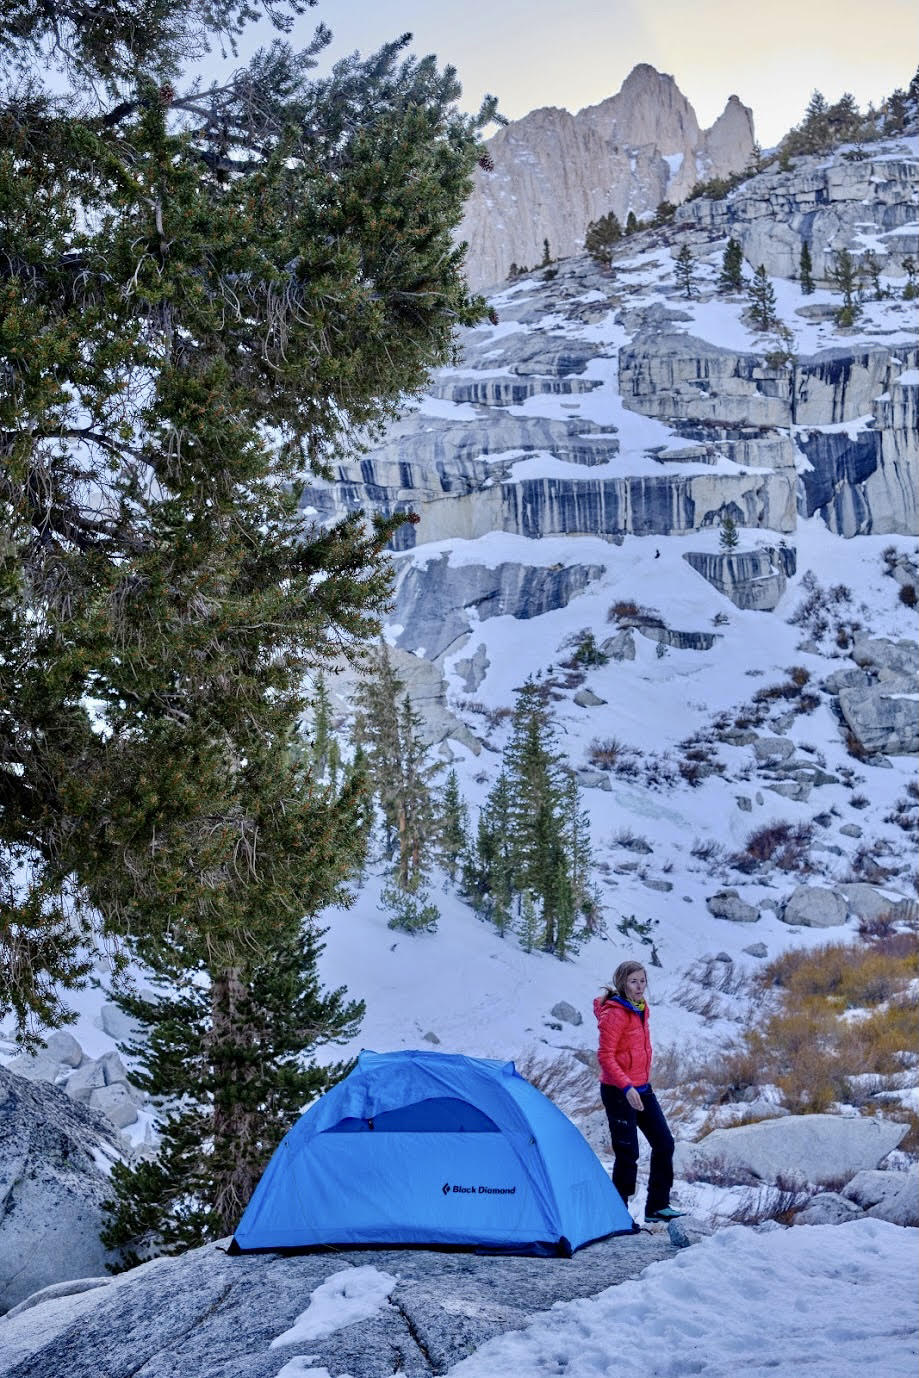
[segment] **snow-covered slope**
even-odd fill
[[[563,962],[498,935],[451,890],[437,890],[438,931],[411,936],[391,931],[379,906],[382,865],[372,866],[350,910],[327,913],[323,978],[366,1000],[367,1014],[351,1051],[431,1044],[446,1051],[510,1057],[593,1047],[591,998],[621,957],[636,954],[650,961],[657,1044],[720,1042],[750,1020],[743,976],[788,946],[854,939],[867,896],[839,887],[867,882],[904,918],[916,912],[915,855],[907,793],[916,759],[902,748],[916,709],[915,679],[885,663],[859,671],[873,656],[910,658],[910,650],[865,651],[865,642],[914,643],[917,617],[899,593],[915,583],[916,400],[919,395],[913,303],[902,301],[903,275],[882,276],[883,300],[865,300],[854,330],[837,328],[838,294],[773,277],[781,332],[753,330],[746,295],[717,290],[725,228],[714,221],[708,239],[695,222],[625,240],[610,275],[584,258],[571,259],[510,285],[493,299],[499,321],[464,334],[461,357],[380,444],[310,495],[319,518],[369,503],[419,511],[414,547],[397,553],[397,600],[387,633],[411,679],[424,678],[429,736],[455,767],[474,816],[495,779],[515,691],[531,674],[551,681],[559,744],[578,775],[589,814],[605,927]],[[813,836],[797,869],[738,865],[752,831],[773,823],[811,826]],[[885,746],[851,755],[846,695],[903,718]],[[782,906],[799,885],[833,888],[842,908],[835,928],[787,923]],[[101,991],[88,991],[74,1033],[96,1060],[116,1043],[100,1025]],[[611,647],[608,663],[574,674],[562,665],[585,630]],[[752,575],[721,565],[720,522],[732,516]],[[674,280],[674,259],[690,228],[696,287],[688,298]],[[746,923],[712,915],[708,900],[735,889]],[[863,206],[864,235],[889,201],[889,187]],[[714,993],[706,957],[726,957],[733,968]],[[916,167],[915,139],[892,145],[899,166]],[[729,596],[697,571],[708,561],[723,572]],[[598,762],[598,743],[618,742],[617,764]],[[583,1015],[579,1025],[551,1013],[561,1000]],[[793,667],[805,695],[781,696]],[[129,1132],[141,1138],[149,1126],[143,1114]]]
[[[474,812],[492,785],[508,729],[496,718],[528,675],[551,678],[561,747],[582,781],[600,873],[607,930],[563,964],[497,936],[451,892],[436,895],[442,916],[437,933],[411,937],[390,932],[378,907],[378,879],[371,875],[352,910],[329,918],[325,973],[367,1000],[363,1047],[409,1046],[431,1033],[445,1050],[513,1057],[534,1046],[591,1047],[591,996],[622,956],[652,952],[636,935],[649,923],[658,960],[651,986],[659,1042],[719,1040],[749,1020],[745,999],[718,999],[716,1018],[690,1013],[700,957],[724,953],[740,975],[790,945],[858,938],[851,891],[837,928],[808,928],[782,921],[782,905],[797,885],[832,887],[884,878],[882,892],[908,916],[916,894],[914,838],[892,818],[916,772],[913,754],[849,754],[836,679],[865,639],[915,642],[916,614],[898,595],[915,558],[916,372],[906,367],[916,349],[913,303],[902,301],[903,276],[881,279],[889,297],[864,301],[855,329],[837,328],[838,294],[772,278],[783,334],[753,329],[746,294],[716,291],[724,238],[693,242],[695,294],[683,296],[674,280],[677,231],[626,242],[609,276],[582,258],[512,284],[493,299],[499,322],[469,333],[458,366],[437,374],[430,393],[381,446],[312,499],[322,512],[376,500],[419,509],[418,545],[399,556],[399,591],[388,638],[442,674],[441,710],[427,712],[431,735],[454,764]],[[687,564],[686,553],[718,557],[723,516],[738,520],[741,551],[772,551],[776,601],[772,612],[739,607]],[[806,868],[745,871],[730,863],[754,830],[775,822],[813,826]],[[624,631],[632,655],[584,672],[577,685],[562,665],[585,630],[601,645]],[[755,911],[752,923],[713,917],[705,902],[727,887]],[[818,441],[836,456],[831,499],[817,504],[812,478]],[[788,682],[791,667],[808,683],[803,712],[781,695],[757,709],[753,696]],[[613,737],[633,763],[630,774],[597,768],[591,749]],[[550,610],[535,615],[531,591],[561,570],[573,575]],[[667,634],[661,654],[660,632],[610,611],[630,603],[657,615]],[[871,506],[873,492],[878,510],[846,540],[837,513]],[[879,497],[885,462],[904,490],[897,513]],[[878,463],[870,473],[851,464],[866,436],[877,442]],[[695,784],[678,774],[693,748],[710,758]],[[584,1014],[583,1026],[561,1025],[549,1012],[562,999]],[[807,600],[826,604],[827,623],[791,620]],[[669,391],[636,381],[641,350]],[[480,742],[477,751],[448,734],[458,718]],[[915,679],[897,692],[915,718]],[[893,394],[905,400],[896,424],[883,410]]]

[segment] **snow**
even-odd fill
[[[370,1318],[387,1305],[389,1296],[398,1281],[397,1277],[369,1265],[347,1268],[331,1275],[311,1293],[310,1305],[297,1318],[292,1326],[271,1341],[270,1348],[278,1348],[322,1338],[341,1328]]]
[[[803,1371],[813,1378],[859,1378],[866,1367],[889,1378],[914,1378],[917,1356],[913,1301],[916,1289],[919,1231],[865,1218],[838,1226],[755,1229],[738,1226],[719,1231],[672,1258],[651,1264],[642,1275],[591,1297],[559,1304],[533,1318],[526,1327],[497,1336],[448,1370],[449,1378],[527,1378],[564,1374],[566,1378],[603,1378],[627,1364],[649,1378],[731,1378],[740,1371],[753,1376]],[[271,1349],[316,1339],[372,1316],[385,1305],[398,1279],[369,1265],[336,1272],[312,1293],[309,1307],[291,1328],[271,1342]],[[314,1365],[317,1355],[293,1355],[277,1378],[327,1378],[327,1368]]]
[[[640,1279],[625,1282],[593,1298],[558,1304],[522,1330],[498,1336],[448,1371],[451,1378],[528,1378],[564,1374],[566,1378],[605,1378],[625,1367],[648,1378],[731,1378],[740,1371],[749,1376],[805,1372],[809,1378],[859,1378],[867,1368],[888,1378],[915,1378],[917,1355],[914,1306],[919,1233],[868,1218],[839,1226],[807,1226],[763,1232],[738,1227],[723,1230],[669,1260],[650,1265]]]
[[[698,788],[653,789],[612,776],[609,790],[585,789],[606,927],[564,961],[522,948],[476,916],[435,871],[432,896],[441,911],[437,932],[409,936],[389,929],[379,905],[383,866],[372,863],[352,908],[326,911],[322,981],[367,1001],[359,1037],[319,1054],[337,1061],[360,1050],[435,1046],[442,1051],[514,1059],[594,1048],[591,999],[623,955],[647,955],[627,923],[656,921],[654,940],[662,965],[650,972],[656,1048],[720,1045],[753,1017],[742,995],[705,1021],[682,1004],[689,967],[706,954],[725,952],[740,972],[756,967],[743,950],[755,939],[774,957],[784,950],[856,938],[854,921],[835,929],[792,930],[764,906],[754,926],[712,919],[704,901],[723,883],[713,864],[693,859],[695,839],[738,849],[753,829],[771,821],[809,822],[820,809],[835,816],[813,884],[846,880],[859,842],[839,834],[839,823],[857,819],[866,840],[884,839],[902,856],[909,843],[885,818],[914,775],[915,761],[893,757],[885,768],[852,761],[828,705],[786,728],[796,748],[833,774],[850,767],[856,773],[798,803],[773,794],[756,774],[750,747],[717,744],[721,770]],[[854,590],[851,611],[874,637],[914,637],[916,616],[900,603],[880,557],[887,546],[912,554],[916,540],[901,534],[838,538],[818,517],[799,519],[793,536],[799,568],[774,614],[738,610],[688,567],[684,552],[719,550],[718,530],[606,541],[597,536],[528,538],[495,530],[473,541],[454,538],[425,544],[398,558],[421,565],[446,553],[451,564],[599,565],[604,573],[565,607],[530,620],[503,616],[472,622],[472,636],[443,659],[449,705],[486,741],[479,756],[454,741],[446,745],[474,818],[495,777],[508,726],[489,727],[463,703],[472,698],[487,711],[510,708],[519,685],[568,655],[573,638],[588,628],[600,643],[618,630],[608,611],[620,599],[662,612],[671,628],[718,633],[711,650],[658,653],[654,641],[635,635],[635,660],[591,668],[584,682],[604,703],[587,711],[566,695],[554,704],[559,743],[575,768],[586,768],[592,742],[612,735],[641,753],[679,759],[681,741],[800,664],[818,680],[853,663],[843,650],[818,655],[800,648],[804,632],[787,621],[803,597],[800,580],[809,569],[825,587],[844,581]],[[560,1305],[525,1328],[492,1341],[451,1371],[462,1378],[552,1374],[589,1378],[629,1365],[649,1377],[804,1371],[815,1378],[855,1378],[867,1364],[886,1378],[916,1373],[907,1280],[915,1275],[917,1233],[865,1218],[855,1223],[764,1232],[732,1227],[594,1299]],[[630,339],[617,307],[587,325],[550,312],[528,325],[510,317],[475,334],[495,345],[511,334],[552,330],[593,342],[598,351],[583,375],[600,386],[579,396],[541,394],[506,410],[515,416],[580,417],[617,436],[619,453],[602,466],[578,466],[541,452],[485,455],[490,463],[512,463],[512,479],[660,474],[667,450],[687,444],[669,425],[625,408],[618,391],[617,351]],[[708,297],[720,266],[720,245],[697,261],[702,299],[676,294],[670,250],[659,247],[619,261],[616,290],[629,289],[629,307],[664,303],[686,314],[677,328],[728,349],[762,351],[770,341],[743,322],[746,300]],[[800,355],[862,340],[913,337],[915,309],[901,301],[866,302],[855,330],[841,337],[832,321],[799,316],[800,308],[839,306],[839,295],[819,290],[805,298],[797,283],[773,279],[778,311]],[[271,1347],[304,1345],[385,1309],[398,1278],[369,1266],[340,1270],[314,1291],[305,1310]],[[102,991],[91,986],[70,999],[79,1017],[71,1029],[90,1058],[117,1046],[98,1024]],[[714,1219],[736,1206],[734,1190],[681,1183],[685,1204]],[[750,903],[779,902],[802,877],[730,878]],[[423,418],[471,421],[481,409],[428,395],[415,404]],[[654,850],[629,872],[615,837],[626,829],[648,838]],[[537,288],[524,278],[495,297],[499,313],[529,306]],[[280,1371],[284,1378],[329,1378],[315,1355],[294,1354]],[[482,646],[487,674],[472,695],[454,666]],[[78,1316],[99,1298],[95,1294],[45,1303],[39,1314]],[[584,1014],[584,1025],[558,1028],[548,1011],[562,999]],[[738,472],[723,458],[712,464],[680,463],[680,474]],[[779,532],[740,530],[741,549],[776,543]],[[871,417],[819,428],[855,436]],[[128,1133],[135,1142],[149,1133],[153,1115],[145,1111]],[[919,384],[919,370],[911,367],[895,380],[903,387]],[[895,1095],[916,1109],[919,1092],[907,1087]],[[856,814],[848,804],[855,788],[869,800]],[[738,795],[752,797],[749,812],[737,808]],[[3,1328],[3,1348],[21,1322]],[[669,878],[670,893],[648,888]]]

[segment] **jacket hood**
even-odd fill
[[[616,994],[609,997],[599,996],[595,997],[593,1004],[593,1008],[596,1018],[599,1020],[602,1009],[609,1004],[616,1004],[641,1016],[643,1012],[625,998]],[[647,1011],[648,1005],[646,1000],[644,1010]]]

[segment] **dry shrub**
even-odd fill
[[[632,600],[619,600],[608,609],[607,621],[619,621],[625,618],[631,618],[641,616],[644,610]]]
[[[615,737],[610,737],[602,739],[594,739],[588,748],[588,760],[594,765],[603,768],[613,768],[627,755],[630,749]]]
[[[908,1127],[907,1133],[898,1146],[900,1151],[913,1155],[919,1155],[919,1113],[906,1107],[890,1105],[887,1112],[890,1119],[896,1122],[906,1123]]]
[[[919,970],[915,937],[911,934],[895,934],[860,948],[833,943],[809,952],[798,950],[781,954],[757,976],[763,986],[779,992],[779,1003],[739,1041],[729,1046],[706,1070],[710,1103],[740,1100],[749,1089],[769,1083],[779,1088],[784,1106],[796,1113],[821,1113],[842,1102],[878,1109],[880,1102],[873,1098],[887,1086],[901,1086],[904,1069],[915,1049],[919,1000],[915,978]],[[697,991],[697,1000],[715,1002],[718,994],[711,987]],[[884,1101],[884,1113],[898,1119],[904,1116]]]
[[[589,1114],[600,1106],[599,1069],[594,1057],[589,1065],[565,1053],[550,1058],[542,1057],[536,1051],[529,1050],[514,1061],[518,1073],[551,1100],[568,1116],[575,1118]]]
[[[809,950],[790,950],[769,963],[758,976],[762,984],[778,986],[786,991],[790,1002],[804,1001],[811,997],[821,997],[844,1009],[867,1007],[887,1001],[905,989],[910,980],[919,974],[919,950],[914,934],[904,933],[880,938],[862,949],[841,943],[831,943]]]
[[[743,851],[734,854],[730,860],[736,868],[748,873],[764,865],[775,864],[780,870],[807,872],[810,868],[810,858],[809,849],[813,839],[813,825],[809,823],[793,823],[782,821],[773,821],[754,830],[747,837]]]

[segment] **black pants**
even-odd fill
[[[638,1132],[639,1128],[651,1147],[650,1168],[646,1207],[646,1213],[652,1213],[668,1205],[673,1181],[673,1160],[674,1141],[659,1103],[650,1087],[638,1088],[643,1104],[643,1111],[636,1111],[629,1105],[624,1092],[613,1086],[601,1083],[601,1097],[608,1118],[614,1155],[613,1183],[625,1202],[635,1192],[639,1154]]]

